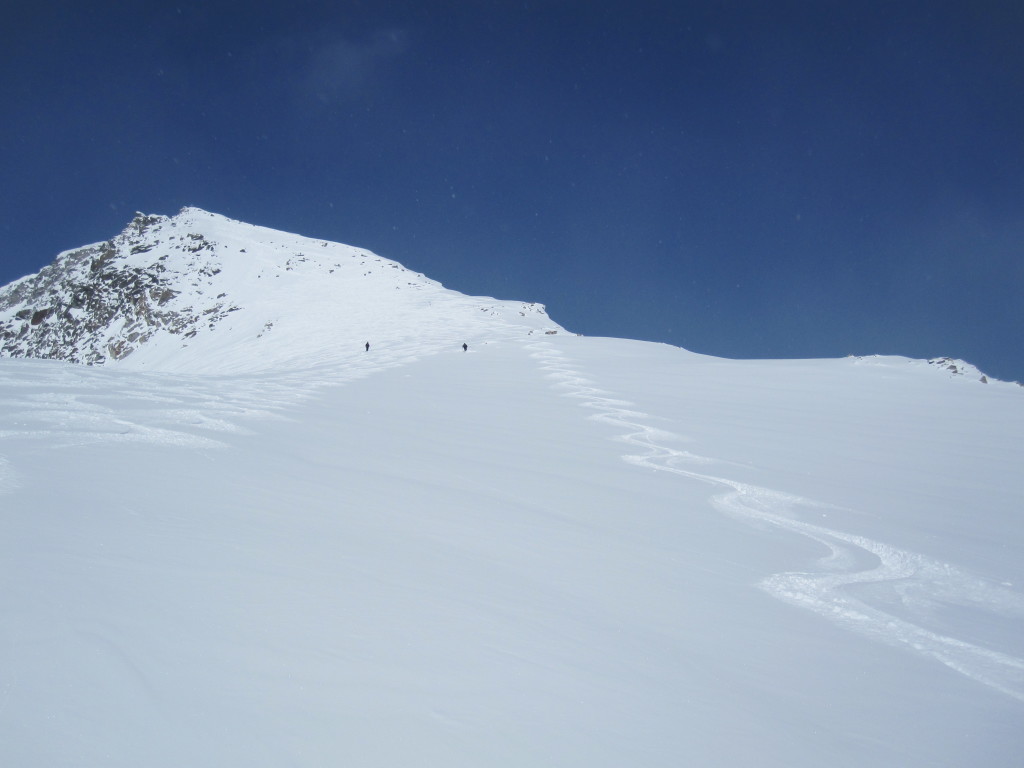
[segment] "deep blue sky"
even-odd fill
[[[727,357],[812,357],[878,353],[962,357],[1001,379],[1024,379],[1024,2],[1014,1],[678,2],[485,2],[316,2],[40,2],[6,8],[0,32],[0,236],[0,284],[38,270],[62,250],[111,237],[138,211],[171,214],[188,203],[253,223],[366,247],[463,292],[544,302],[553,318],[575,332],[656,340]]]

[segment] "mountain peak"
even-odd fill
[[[483,339],[561,330],[538,304],[466,296],[367,250],[251,225],[193,207],[184,207],[174,216],[137,213],[122,232],[108,241],[63,252],[46,268],[0,289],[0,356],[51,358],[89,364],[111,363],[149,369],[189,372],[237,372],[312,365],[365,350],[365,343],[403,355],[426,353]]]

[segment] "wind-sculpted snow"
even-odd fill
[[[301,397],[303,392],[284,381],[249,381],[227,378],[220,381],[195,377],[156,377],[145,374],[113,374],[103,369],[70,367],[43,361],[6,361],[0,367],[0,439],[18,438],[44,440],[48,447],[56,448],[111,442],[132,442],[205,448],[222,447],[217,433],[244,432],[247,419],[272,416]]]
[[[1024,703],[1024,658],[980,645],[934,627],[941,624],[940,612],[951,607],[968,609],[993,619],[1024,620],[1024,597],[1008,586],[966,571],[954,565],[866,537],[808,522],[805,518],[830,506],[811,499],[739,481],[727,476],[698,471],[697,467],[720,466],[723,462],[672,447],[681,437],[648,424],[652,417],[595,385],[559,350],[547,342],[535,342],[529,348],[561,390],[596,412],[591,418],[625,430],[617,439],[641,451],[622,456],[631,464],[726,489],[711,499],[718,510],[757,525],[769,525],[814,540],[830,552],[817,562],[818,570],[780,573],[762,578],[760,588],[781,600],[813,612],[845,628],[935,660],[976,681]]]
[[[252,418],[282,418],[284,410],[313,396],[320,388],[337,385],[409,363],[434,350],[420,338],[376,345],[370,354],[362,350],[334,351],[304,368],[290,370],[286,368],[258,375],[203,376],[122,370],[115,374],[107,367],[70,367],[49,361],[23,360],[0,362],[0,438],[39,438],[56,447],[104,442],[133,442],[211,448],[223,446],[216,433],[246,432]],[[0,489],[4,478],[0,464]],[[506,331],[513,338],[515,331]]]

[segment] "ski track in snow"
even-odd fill
[[[798,510],[825,507],[812,500],[696,470],[702,467],[727,463],[667,446],[680,436],[645,424],[651,417],[596,387],[551,342],[531,340],[522,343],[560,390],[595,412],[591,417],[625,431],[617,439],[639,450],[622,457],[631,464],[707,483],[725,489],[711,499],[718,510],[758,525],[772,525],[818,542],[830,552],[814,571],[781,573],[766,577],[758,585],[776,598],[816,613],[844,627],[883,642],[917,652],[1020,701],[1024,701],[1024,659],[936,632],[876,604],[923,617],[936,605],[964,606],[1014,618],[1024,617],[1024,598],[1006,587],[931,558],[873,540],[799,520]],[[305,369],[272,376],[180,376],[77,366],[31,363],[18,370],[0,365],[0,438],[45,439],[50,448],[129,441],[208,449],[226,445],[210,435],[248,432],[242,423],[261,418],[286,418],[286,408],[314,395],[317,389],[370,375],[451,346],[447,338],[434,349],[418,343],[329,359]],[[18,473],[9,458],[0,453],[0,495],[19,487]],[[873,605],[853,592],[872,592]]]
[[[139,372],[111,366],[96,367],[33,361],[6,361],[0,368],[0,439],[22,438],[46,440],[49,447],[60,448],[108,442],[134,442],[206,449],[225,448],[225,443],[213,435],[249,432],[243,424],[259,418],[286,418],[285,409],[314,395],[318,389],[361,378],[381,370],[401,365],[432,352],[417,341],[344,356],[330,355],[308,367],[278,374],[199,376]],[[14,469],[0,453],[0,494],[16,486]],[[444,349],[452,346],[450,339],[444,339]]]
[[[614,398],[587,379],[562,352],[546,341],[527,343],[525,348],[565,395],[581,400],[581,406],[597,411],[591,418],[627,430],[617,438],[642,452],[622,456],[629,463],[699,481],[727,489],[712,498],[712,504],[722,512],[758,525],[768,524],[814,540],[829,550],[816,571],[779,573],[764,578],[758,586],[778,599],[813,612],[843,627],[882,642],[907,649],[937,661],[978,682],[1024,703],[1024,659],[937,632],[859,598],[853,591],[874,591],[875,603],[892,604],[924,620],[930,608],[940,605],[963,606],[1017,619],[1024,617],[1024,598],[1004,586],[929,557],[867,538],[799,520],[797,509],[827,507],[806,498],[694,470],[696,466],[725,463],[664,445],[680,436],[645,424],[649,415],[634,409],[632,403]]]

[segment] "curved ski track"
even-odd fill
[[[885,592],[881,601],[923,617],[928,608],[940,604],[966,606],[1013,618],[1024,618],[1024,598],[1004,586],[919,554],[861,536],[802,521],[797,516],[797,508],[826,508],[813,500],[694,470],[696,466],[725,463],[666,446],[678,436],[643,423],[650,417],[593,385],[562,352],[546,341],[528,343],[525,348],[565,395],[581,400],[580,405],[596,412],[590,417],[625,431],[616,438],[638,450],[622,457],[628,463],[708,483],[723,489],[710,500],[722,512],[759,525],[768,524],[808,538],[828,548],[829,555],[819,560],[817,570],[780,573],[765,577],[758,586],[781,601],[812,611],[843,627],[882,642],[907,649],[937,661],[978,682],[1024,702],[1024,659],[936,632],[853,595],[854,588],[870,586],[872,592]]]

